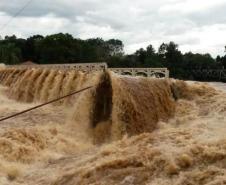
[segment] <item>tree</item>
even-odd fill
[[[40,43],[44,38],[43,36],[39,35],[35,35],[30,37],[26,40],[25,46],[23,52],[23,56],[25,61],[30,60],[28,61],[32,61],[36,63],[39,63],[40,55],[39,56],[38,46]]]
[[[164,43],[162,43],[159,48],[158,51],[159,56],[164,57],[167,50],[168,45]]]
[[[69,63],[73,62],[74,58],[74,51],[75,53],[74,46],[74,40],[72,36],[73,35],[60,33],[58,34],[56,34],[47,36],[37,43],[37,51],[40,57],[39,62],[42,63],[62,63],[69,62]]]
[[[170,72],[170,75],[177,78],[183,78],[184,70],[183,65],[184,67],[183,59],[181,51],[179,51],[178,46],[178,45],[171,41],[171,42],[167,43],[169,44],[162,43],[159,48],[158,53],[159,56],[162,60],[162,62],[164,66],[169,68]]]
[[[152,45],[148,45],[146,49],[147,55],[149,57],[154,56],[156,54],[155,51],[155,50]]]
[[[4,63],[10,65],[14,64],[18,64],[21,60],[21,52],[20,48],[17,48],[14,43],[0,43],[0,63]]]
[[[141,48],[135,52],[135,53],[136,58],[138,62],[142,67],[144,65],[147,54],[146,50],[145,50],[142,48]]]
[[[191,71],[195,69],[222,69],[222,67],[226,68],[226,55],[222,57],[218,56],[214,60],[210,54],[195,54],[191,52],[183,54],[179,49],[179,47],[175,42],[163,43],[159,46],[157,53],[151,44],[145,48],[141,48],[132,54],[126,55],[123,50],[124,48],[123,42],[117,39],[111,39],[106,41],[101,38],[95,38],[84,40],[76,38],[67,33],[57,33],[59,34],[47,35],[49,36],[35,35],[26,39],[18,38],[14,35],[10,36],[6,36],[2,39],[0,36],[0,62],[3,62],[7,64],[17,64],[29,60],[42,64],[55,63],[73,63],[77,62],[81,63],[88,62],[107,62],[110,67],[167,67],[170,71],[171,77],[182,79],[196,78],[192,75]],[[225,53],[226,51],[226,45],[225,47]]]
[[[107,46],[110,54],[110,56],[122,56],[123,54],[123,50],[124,46],[121,40],[115,39],[111,39],[107,41],[106,42]]]

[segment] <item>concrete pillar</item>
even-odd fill
[[[166,70],[165,75],[166,78],[169,78],[169,70]]]
[[[136,73],[134,69],[132,69],[132,76],[136,76]]]

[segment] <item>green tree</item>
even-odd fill
[[[39,63],[40,57],[38,49],[38,46],[40,43],[44,38],[43,36],[39,35],[36,35],[29,37],[26,41],[23,53],[24,60],[27,61],[32,61],[36,63]]]
[[[64,63],[68,62],[70,63],[74,61],[74,55],[76,51],[74,49],[74,40],[72,36],[73,35],[60,33],[58,34],[56,34],[47,36],[39,42],[37,44],[37,53],[39,54],[40,58],[40,63]]]
[[[1,43],[2,41],[0,43],[0,63],[4,63],[8,65],[10,65],[17,64],[21,62],[21,52],[20,48],[16,47],[14,43]]]
[[[115,39],[111,39],[107,41],[106,40],[107,47],[109,51],[111,57],[112,56],[121,56],[125,53],[123,51],[124,47],[123,42],[121,40]]]

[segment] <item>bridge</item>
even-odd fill
[[[9,65],[6,67],[21,68],[44,68],[55,69],[70,70],[68,69],[79,71],[85,72],[98,71],[103,70],[108,68],[107,64],[105,63],[74,63],[72,64],[46,64],[38,65],[40,64],[28,65]]]
[[[85,72],[101,71],[106,70],[110,70],[116,73],[121,75],[140,76],[151,77],[164,78],[168,78],[169,76],[169,72],[167,68],[108,68],[107,64],[105,63],[76,63],[72,64],[54,64],[34,65],[10,65],[6,67],[15,68],[45,68],[56,69],[71,70],[75,70]]]
[[[118,74],[123,75],[139,76],[152,77],[164,78],[163,77],[169,78],[169,72],[167,68],[108,68],[112,71]]]
[[[106,63],[74,63],[70,64],[48,64],[40,65],[36,64],[32,65],[9,65],[5,67],[16,68],[47,68],[56,69],[75,70],[85,72],[101,71],[106,70],[110,70],[120,75],[141,76],[149,77],[168,78],[169,76],[169,70],[166,68],[108,68],[108,67]],[[210,81],[214,80],[219,81],[226,81],[226,69],[192,69],[188,71],[191,76],[193,76],[195,80],[201,80]]]

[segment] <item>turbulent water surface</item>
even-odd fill
[[[226,183],[226,94],[225,83],[210,83],[186,82],[169,79],[160,79],[136,78],[119,76],[109,72],[88,74],[72,71],[63,71],[44,69],[1,69],[0,74],[0,117],[6,116],[23,110],[88,86],[94,86],[91,89],[61,101],[8,120],[0,123],[0,184],[6,185],[11,184],[20,185],[24,184],[53,185],[117,185],[168,185],[199,184],[218,185]]]

